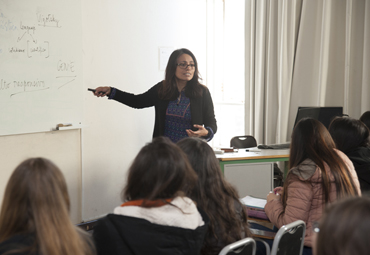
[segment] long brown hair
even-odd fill
[[[357,195],[358,193],[354,185],[351,175],[347,166],[335,150],[335,145],[328,131],[323,124],[316,120],[311,118],[304,118],[298,122],[293,131],[291,141],[289,163],[291,169],[300,165],[304,160],[309,159],[313,161],[321,170],[321,184],[323,192],[323,201],[328,204],[331,185],[330,184],[330,174],[325,166],[326,165],[329,167],[330,171],[334,178],[336,187],[337,197],[341,197],[347,195]],[[284,184],[283,203],[285,209],[288,194],[287,190],[290,182],[296,178],[296,175],[289,172]],[[309,178],[306,182],[310,182]]]
[[[314,249],[314,253],[317,255],[359,255],[368,254],[370,249],[370,235],[369,231],[370,227],[370,198],[365,196],[361,197],[354,197],[345,199],[337,202],[328,207],[324,215],[320,221],[319,227],[319,231]]]
[[[0,242],[8,239],[15,235],[19,234],[34,235],[35,242],[29,247],[16,247],[17,251],[26,251],[35,252],[44,255],[52,254],[55,255],[81,255],[94,254],[92,247],[92,243],[88,241],[87,235],[73,225],[69,217],[69,212],[70,202],[66,183],[63,175],[57,166],[50,161],[44,158],[31,158],[22,162],[13,172],[7,184],[1,209],[0,218]]]
[[[175,73],[177,68],[178,68],[177,63],[178,58],[183,54],[187,54],[191,56],[194,62],[195,66],[194,74],[192,79],[187,82],[185,93],[187,97],[191,98],[192,97],[200,97],[202,94],[202,86],[205,86],[200,83],[201,78],[199,74],[197,61],[193,53],[187,49],[183,48],[174,51],[170,56],[166,69],[165,78],[161,87],[159,87],[159,98],[165,100],[174,100],[179,94],[177,86],[176,77]]]
[[[138,199],[151,200],[161,200],[174,198],[177,196],[185,194],[188,189],[195,185],[197,178],[196,174],[192,168],[185,155],[177,145],[172,142],[168,137],[157,137],[150,143],[143,147],[135,158],[128,172],[128,178],[126,186],[122,192],[122,197],[123,201],[138,200]]]
[[[251,235],[247,221],[247,216],[244,209],[241,210],[241,218],[239,218],[238,213],[235,208],[235,204],[239,204],[240,209],[244,207],[240,203],[238,194],[234,187],[226,181],[222,174],[219,164],[212,148],[204,141],[198,138],[184,138],[177,143],[180,148],[185,152],[193,168],[198,176],[198,182],[194,189],[189,191],[189,195],[206,213],[210,219],[210,224],[202,251],[202,254],[212,253],[212,245],[211,240],[214,239],[218,240],[222,243],[229,244],[241,239],[243,231],[246,237]]]

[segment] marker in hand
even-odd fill
[[[91,91],[95,93],[97,91],[94,89],[88,88],[88,91]],[[99,94],[105,94],[105,92],[101,91],[100,90]]]

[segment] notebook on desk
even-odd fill
[[[247,207],[247,211],[248,217],[251,217],[260,219],[269,220],[264,210],[264,207],[267,201],[264,199],[256,198],[251,196],[247,196],[241,199],[240,198],[241,203],[245,205]]]

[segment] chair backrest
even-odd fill
[[[302,220],[298,220],[294,222],[286,225],[285,225],[280,228],[276,234],[272,247],[271,251],[271,255],[301,255],[303,250],[304,240],[306,228],[305,224]]]
[[[245,255],[255,255],[256,253],[256,243],[254,239],[250,237],[248,237],[233,243],[226,246],[220,251],[219,255]]]
[[[257,145],[256,139],[253,136],[247,135],[243,136],[237,136],[233,137],[230,141],[230,147],[237,148],[245,148],[256,147]]]

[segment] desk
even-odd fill
[[[273,163],[279,161],[289,161],[289,149],[276,150],[270,149],[261,150],[260,152],[246,152],[245,149],[239,149],[239,151],[235,152],[220,154],[216,154],[216,156],[219,160],[221,169],[223,172],[226,179],[238,189],[239,196],[242,197],[249,195],[261,198],[265,198],[269,191],[273,190]]]
[[[224,170],[224,166],[228,164],[253,163],[268,162],[289,161],[289,149],[283,149],[279,150],[271,149],[265,149],[260,152],[246,152],[245,149],[239,149],[239,151],[235,152],[220,154],[216,154],[216,156],[220,161],[220,165],[223,172]]]

